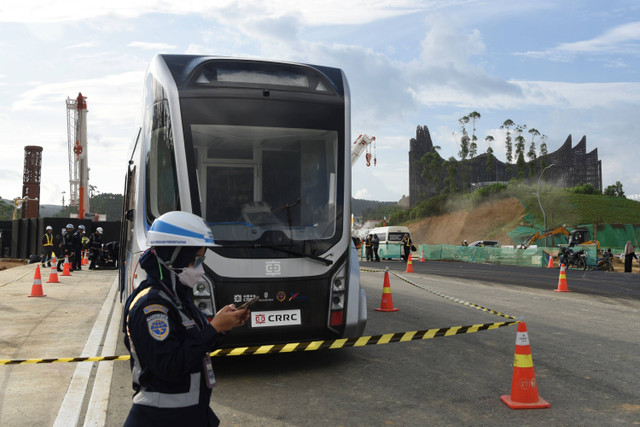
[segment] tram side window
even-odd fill
[[[164,100],[155,104],[147,111],[147,134],[146,191],[147,215],[150,222],[164,213],[175,210],[180,210],[177,175],[175,163],[174,146],[172,135],[172,129],[168,106]]]

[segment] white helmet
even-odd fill
[[[46,229],[46,231],[53,230],[51,226],[47,226]]]
[[[85,229],[86,229],[84,225],[79,225],[79,230],[85,231]]]
[[[174,246],[209,247],[217,246],[214,242],[213,236],[210,228],[202,218],[191,213],[179,211],[172,211],[162,215],[154,221],[147,235],[146,244],[151,247]]]
[[[101,227],[97,227],[96,231],[100,234],[103,234],[103,228]]]

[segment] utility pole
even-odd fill
[[[540,209],[541,209],[543,215],[544,225],[544,229],[546,232],[547,228],[547,221],[546,214],[541,203],[540,196],[540,181],[542,177],[542,176],[546,170],[556,165],[554,164],[550,164],[550,165],[544,168],[541,172],[538,179],[537,192],[537,197]],[[545,237],[545,248],[547,245],[547,237]]]

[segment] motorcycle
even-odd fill
[[[576,251],[568,247],[562,247],[559,257],[560,264],[564,264],[566,268],[571,268],[569,267],[574,266],[579,269],[586,270],[587,265],[586,261],[587,255],[584,250],[580,250]]]
[[[112,268],[114,269],[118,267],[119,242],[113,241],[102,245],[101,249],[95,254],[97,257],[95,265],[99,268]],[[89,258],[93,258],[93,253]]]
[[[597,269],[599,270],[610,271],[614,271],[613,262],[613,253],[612,255],[610,248],[608,251],[603,253],[603,257],[597,259]]]

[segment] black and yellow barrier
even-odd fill
[[[326,349],[340,349],[352,347],[359,347],[429,339],[439,337],[445,337],[466,334],[495,329],[520,323],[521,319],[452,297],[436,291],[430,290],[392,271],[393,275],[410,284],[426,291],[454,302],[511,320],[511,321],[493,323],[430,329],[424,330],[393,333],[355,338],[285,343],[287,344],[264,345],[219,349],[209,353],[213,357],[250,355],[257,354],[288,353],[295,352],[314,351]],[[16,359],[0,360],[0,365],[15,365],[61,363],[94,362],[129,360],[129,355],[118,356],[55,358],[27,359]],[[361,271],[372,272],[384,272],[384,270],[361,269]]]
[[[297,342],[282,344],[230,348],[215,350],[209,354],[213,357],[250,355],[257,354],[286,353],[306,351],[313,351],[327,349],[338,349],[404,342],[467,334],[509,326],[521,322],[517,321],[463,326],[393,333],[355,338],[301,342]],[[89,362],[101,362],[106,361],[129,360],[130,356],[81,357],[48,359],[24,359],[0,360],[0,365],[14,365],[60,363]]]

